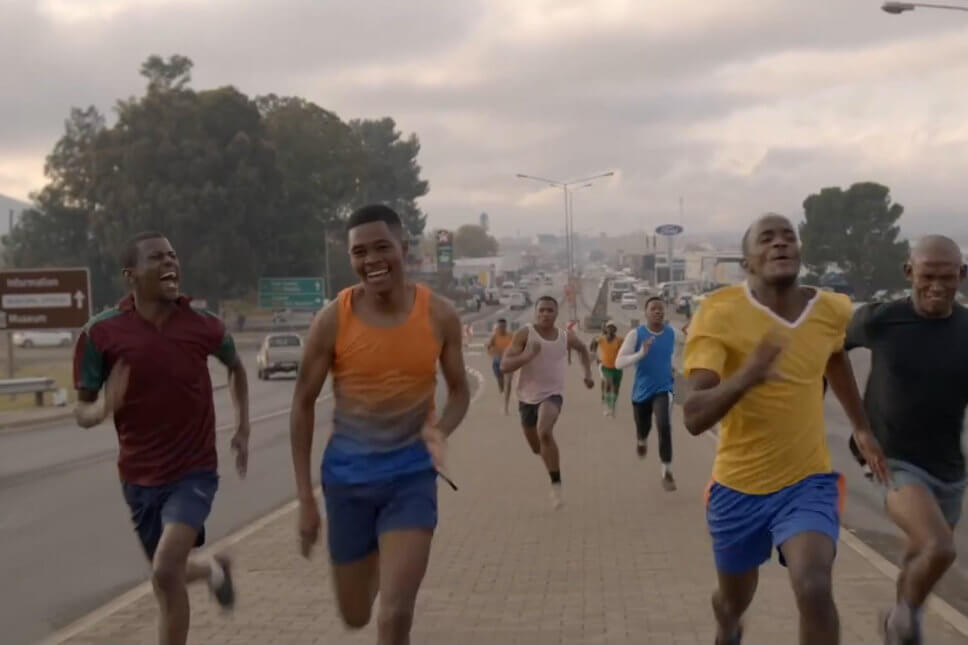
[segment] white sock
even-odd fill
[[[218,561],[213,558],[210,561],[210,575],[209,580],[210,586],[217,589],[219,587],[223,584],[225,579],[223,567]]]
[[[662,476],[665,477],[670,474],[671,474],[671,472],[670,468],[671,464],[667,463],[662,463]]]

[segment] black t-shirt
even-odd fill
[[[968,310],[956,303],[952,316],[942,319],[931,319],[918,316],[909,298],[893,302],[866,305],[856,311],[847,331],[846,348],[865,347],[871,350],[871,371],[864,397],[866,410],[873,430],[888,457],[905,461],[920,467],[941,480],[951,482],[965,478],[965,458],[962,451],[961,438],[968,399]]]

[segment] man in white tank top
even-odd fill
[[[553,507],[557,509],[562,506],[561,481],[559,451],[553,435],[553,429],[562,409],[569,350],[573,350],[579,353],[585,373],[584,383],[590,389],[595,387],[591,372],[591,358],[587,348],[572,331],[565,331],[555,325],[558,312],[558,302],[550,296],[541,296],[536,303],[535,323],[517,330],[501,362],[501,372],[508,374],[520,369],[517,390],[520,416],[525,436],[532,451],[541,456],[551,479],[551,495]]]

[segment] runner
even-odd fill
[[[602,323],[601,334],[593,338],[589,344],[589,351],[594,363],[597,365],[600,376],[600,381],[601,401],[603,408],[607,410],[606,401],[606,384],[600,358],[598,354],[598,345],[600,338],[606,334],[607,321]]]
[[[552,433],[562,408],[566,374],[568,348],[578,352],[585,372],[584,383],[590,389],[594,387],[591,371],[591,359],[587,348],[573,332],[563,330],[555,325],[558,312],[558,303],[552,296],[540,296],[536,303],[535,322],[515,331],[510,348],[506,351],[501,364],[502,371],[508,375],[520,369],[517,391],[521,421],[526,440],[534,453],[540,455],[549,473],[551,481],[551,497],[553,508],[558,509],[563,505],[559,450]]]
[[[623,341],[617,337],[617,324],[613,321],[608,321],[605,326],[605,332],[596,342],[597,355],[601,366],[601,371],[604,394],[604,415],[615,417],[617,399],[622,379],[622,370],[616,366],[616,359]]]
[[[205,543],[205,525],[218,485],[215,419],[212,385],[206,358],[213,354],[228,368],[230,389],[236,413],[236,431],[231,441],[240,478],[245,476],[248,456],[249,410],[246,373],[223,322],[210,313],[192,308],[189,298],[179,294],[180,265],[170,242],[160,233],[144,232],[127,242],[121,260],[122,272],[130,293],[116,306],[91,319],[80,334],[74,353],[74,378],[79,400],[74,412],[79,426],[90,429],[113,415],[119,442],[118,466],[123,493],[143,549],[152,565],[152,582],[160,610],[159,643],[185,644],[191,616],[186,584],[206,580],[220,606],[233,607],[235,594],[228,557],[220,554],[206,561],[189,558],[190,550]]]
[[[350,261],[361,283],[344,290],[313,320],[294,393],[291,420],[291,444],[300,511],[299,524],[302,554],[308,558],[320,532],[320,516],[313,489],[310,464],[317,398],[330,371],[333,376],[333,431],[323,455],[321,473],[327,516],[328,545],[339,611],[348,628],[361,628],[368,624],[376,596],[380,598],[377,622],[377,642],[388,645],[408,643],[417,594],[426,570],[437,517],[436,473],[443,471],[446,441],[466,414],[470,398],[461,345],[461,323],[452,307],[426,287],[408,282],[404,270],[407,242],[399,216],[385,205],[369,205],[356,210],[346,222]],[[447,385],[447,402],[438,418],[434,404],[438,362]]]
[[[647,455],[647,439],[652,427],[652,418],[654,414],[658,431],[659,454],[662,465],[662,486],[667,491],[676,491],[676,485],[671,469],[672,454],[671,415],[672,397],[674,390],[674,376],[673,357],[675,350],[675,332],[665,321],[665,308],[661,297],[654,296],[647,299],[645,306],[646,324],[640,325],[627,334],[615,362],[620,370],[635,365],[635,377],[632,394],[632,404],[637,437],[637,453],[641,459]]]
[[[824,427],[822,385],[824,374],[851,422],[856,441],[880,481],[887,481],[886,463],[877,441],[869,428],[843,343],[853,306],[845,296],[798,285],[800,253],[795,227],[785,218],[774,214],[759,218],[744,234],[743,247],[747,283],[721,289],[706,297],[693,318],[685,348],[684,367],[691,387],[684,403],[685,426],[695,436],[723,421],[707,499],[707,513],[719,583],[712,599],[719,645],[740,643],[741,620],[755,593],[759,566],[770,558],[771,546],[778,548],[781,564],[787,565],[799,612],[799,642],[830,645],[840,642],[839,620],[832,593],[832,569],[839,532],[842,479],[831,468]]]
[[[503,410],[505,415],[509,414],[509,405],[510,393],[513,379],[513,375],[508,375],[507,384],[505,384],[505,376],[500,367],[501,359],[506,349],[511,345],[511,335],[508,331],[506,318],[499,318],[487,345],[487,349],[492,358],[492,370],[498,383],[499,391],[503,396]]]
[[[885,491],[885,505],[889,516],[906,535],[906,552],[897,582],[897,605],[883,616],[886,644],[921,644],[920,614],[924,601],[955,559],[953,531],[960,518],[967,481],[962,441],[968,386],[968,311],[954,300],[966,272],[960,248],[949,238],[929,235],[913,247],[904,271],[911,282],[911,297],[893,302],[871,304],[858,309],[847,333],[846,348],[861,347],[871,349],[871,370],[865,394],[865,405],[875,433],[885,450],[893,482]]]

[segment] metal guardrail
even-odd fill
[[[34,394],[37,406],[43,406],[43,393],[56,390],[54,378],[45,377],[32,377],[30,378],[24,378],[0,380],[0,395]]]

